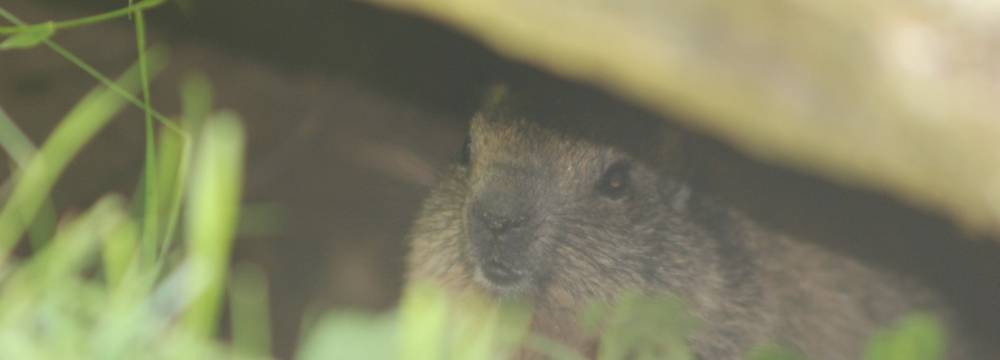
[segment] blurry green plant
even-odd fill
[[[597,305],[591,307],[585,317],[586,324],[593,329],[602,328],[604,333],[598,355],[599,359],[645,359],[690,360],[695,358],[686,345],[686,338],[698,328],[698,321],[684,310],[682,302],[675,298],[642,296],[638,294],[625,294],[615,306]]]
[[[4,256],[0,280],[0,359],[55,359],[78,358],[122,359],[145,358],[216,358],[234,351],[217,343],[211,326],[219,321],[218,313],[239,202],[244,140],[240,123],[232,114],[221,113],[209,115],[197,142],[187,195],[184,228],[188,243],[181,247],[146,246],[141,234],[142,223],[129,212],[125,200],[115,195],[105,197],[80,216],[63,218],[50,241],[27,257],[10,255],[28,222],[66,164],[95,132],[120,109],[121,98],[107,89],[97,89],[82,100],[42,146],[15,175],[15,184],[0,213]],[[233,293],[259,296],[264,288],[259,277],[243,281]],[[173,182],[173,189],[156,189],[142,197],[162,196],[173,199],[183,188],[183,182]],[[134,88],[139,82],[135,66],[117,82],[123,88]],[[266,313],[266,303],[235,306],[243,313]],[[183,158],[186,147],[175,147],[175,158]],[[265,356],[267,352],[245,354]]]
[[[501,359],[510,357],[522,348],[559,360],[584,359],[583,355],[554,342],[529,333],[530,312],[528,308],[514,304],[491,305],[474,299],[451,300],[442,290],[426,284],[414,284],[407,291],[398,310],[392,313],[380,315],[340,312],[329,313],[307,331],[308,335],[300,349],[299,360],[340,359]],[[696,358],[686,344],[686,338],[699,328],[698,320],[686,312],[682,303],[676,298],[626,294],[614,304],[594,304],[583,315],[583,326],[595,334],[600,328],[598,360],[644,359],[687,360]],[[945,337],[939,323],[929,314],[915,313],[902,319],[872,338],[865,355],[865,360],[931,360],[944,358]],[[762,344],[746,355],[750,360],[803,360],[808,359],[794,350],[770,344]]]
[[[242,270],[228,288],[239,331],[234,331],[232,345],[219,343],[216,332],[223,292],[227,289],[230,250],[240,207],[244,145],[243,127],[235,114],[224,112],[212,113],[208,85],[197,77],[187,81],[183,92],[184,119],[180,125],[153,110],[148,96],[151,78],[163,67],[167,55],[160,49],[146,50],[143,11],[164,1],[142,1],[127,8],[77,20],[26,25],[1,7],[0,15],[16,26],[0,28],[0,34],[10,34],[0,49],[16,49],[46,45],[103,83],[75,105],[38,150],[10,118],[0,110],[0,144],[16,162],[13,178],[5,180],[0,213],[0,339],[0,359],[55,359],[78,358],[123,359],[148,358],[269,358],[269,335],[267,317],[266,286],[258,271]],[[51,238],[35,242],[29,255],[13,255],[25,232],[45,216],[48,195],[70,160],[128,103],[141,107],[146,115],[146,164],[133,210],[121,196],[106,196],[83,214],[43,223],[52,225]],[[126,16],[133,17],[140,60],[114,82],[49,39],[54,31]],[[182,216],[185,244],[172,245]],[[244,325],[250,320],[263,327],[255,331]],[[166,129],[156,134],[155,118]],[[141,88],[142,101],[132,94]]]
[[[0,109],[0,145],[14,161],[15,173],[0,189],[0,359],[172,359],[269,358],[271,354],[266,280],[262,271],[241,263],[231,274],[229,258],[239,216],[245,140],[239,118],[231,112],[212,112],[211,89],[204,77],[192,77],[183,83],[181,123],[176,123],[153,109],[149,96],[150,81],[165,64],[165,51],[146,49],[143,11],[165,1],[149,0],[109,13],[70,21],[25,25],[0,6],[0,15],[16,26],[0,27],[1,49],[20,49],[44,44],[95,77],[102,85],[90,92],[65,116],[39,150]],[[510,357],[523,348],[557,359],[582,359],[581,355],[555,342],[529,334],[530,309],[522,304],[495,304],[476,298],[453,299],[429,284],[410,285],[396,311],[379,315],[342,311],[323,314],[307,329],[298,354],[298,359],[493,359]],[[66,166],[89,140],[129,103],[146,111],[146,164],[134,206],[118,195],[107,195],[79,216],[66,215],[59,222],[47,197]],[[675,298],[652,298],[629,294],[613,306],[592,306],[583,320],[593,332],[602,329],[598,359],[693,359],[684,339],[699,326]],[[55,31],[129,15],[135,20],[139,62],[113,81],[49,39]],[[943,355],[944,339],[939,325],[927,315],[913,315],[872,339],[867,360],[938,359]],[[228,343],[217,338],[223,294],[229,291],[232,338]],[[795,354],[776,347],[764,347],[750,356],[754,360],[800,359]],[[13,255],[26,231],[32,236],[30,255]],[[179,228],[185,242],[174,244]],[[154,119],[163,126],[157,137]],[[132,95],[141,89],[142,99]]]
[[[916,313],[907,316],[897,322],[894,326],[883,330],[872,338],[867,349],[865,359],[870,360],[934,360],[944,358],[946,347],[945,342],[946,338],[945,333],[940,324],[932,315],[921,313]]]

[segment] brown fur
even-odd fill
[[[555,98],[529,93],[523,98],[512,97],[481,111],[471,122],[469,163],[455,165],[439,178],[411,232],[412,250],[409,259],[409,278],[432,281],[458,294],[468,292],[494,297],[526,299],[535,306],[534,330],[592,355],[593,340],[582,336],[574,321],[587,302],[613,302],[617,296],[631,290],[678,296],[704,325],[689,341],[700,359],[739,359],[756,345],[775,343],[801,351],[811,359],[858,359],[872,333],[914,310],[940,311],[934,296],[910,280],[872,268],[850,258],[762,227],[687,183],[683,141],[661,121],[626,107],[608,107],[588,96]],[[603,196],[594,188],[609,168],[621,161],[629,163],[627,193],[617,200]],[[488,259],[496,259],[524,276],[515,286],[497,286],[476,271]],[[500,220],[522,221],[497,235],[476,231],[478,207],[498,208]],[[957,347],[950,354],[962,359]]]

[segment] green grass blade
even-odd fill
[[[166,213],[167,222],[165,226],[165,232],[159,254],[164,255],[173,244],[183,198],[187,188],[188,170],[194,145],[187,133],[200,133],[201,124],[212,108],[212,94],[211,87],[207,79],[203,75],[197,74],[187,76],[181,83],[182,128],[185,132],[166,132],[162,134],[161,147],[161,184],[171,183],[160,188],[172,190],[169,194],[164,194],[163,201],[169,203]]]
[[[168,118],[155,110],[147,108],[137,97],[132,94],[135,91],[129,91],[119,86],[112,80],[102,74],[93,67],[63,47],[51,40],[44,40],[46,46],[106,86],[125,99],[131,104],[139,108],[152,113],[153,117],[168,129],[182,134],[188,136],[187,132],[183,131],[178,125]],[[19,19],[2,7],[0,7],[0,18],[3,18],[17,25],[24,26],[24,22]],[[157,47],[153,47],[147,53],[156,53],[163,58],[166,59],[166,49]]]
[[[174,132],[160,132],[157,175],[159,175],[157,192],[160,216],[166,220],[162,229],[163,234],[161,238],[159,250],[157,254],[159,262],[172,245],[179,217],[183,197],[187,187],[188,174],[192,145],[188,138]]]
[[[104,276],[108,289],[115,289],[121,284],[124,277],[129,268],[134,262],[138,245],[139,231],[138,227],[135,223],[130,221],[122,226],[105,241],[102,250],[102,255]]]
[[[122,109],[125,102],[115,91],[101,87],[92,91],[81,100],[59,124],[36,155],[31,160],[29,164],[21,171],[10,197],[0,213],[0,259],[5,259],[22,234],[28,224],[33,220],[61,173],[84,145]],[[138,67],[133,66],[119,78],[118,83],[121,88],[135,90],[139,85]],[[152,57],[151,68],[158,71],[162,62],[160,56]]]
[[[183,319],[186,328],[193,333],[202,336],[210,336],[215,332],[222,293],[229,261],[231,247],[238,219],[243,171],[244,132],[240,121],[235,114],[226,112],[211,116],[207,121],[196,148],[191,186],[188,196],[186,218],[188,259],[196,276],[208,282],[205,290],[199,294]]]
[[[53,22],[46,23],[32,26],[16,28],[20,30],[14,35],[7,38],[0,43],[0,50],[25,49],[34,47],[42,43],[50,38],[55,34],[56,28]]]
[[[62,281],[68,277],[77,276],[81,269],[89,263],[88,258],[97,252],[99,243],[108,237],[125,221],[126,217],[121,198],[114,196],[107,196],[98,201],[92,208],[79,218],[60,229],[54,238],[53,243],[41,252],[35,255],[23,266],[22,270],[34,276],[32,282],[43,284]]]
[[[4,111],[0,107],[0,145],[10,156],[19,167],[24,167],[30,158],[36,151],[35,147],[30,140]]]
[[[156,137],[151,112],[152,108],[149,91],[149,75],[146,55],[145,28],[144,14],[140,9],[135,12],[135,28],[138,53],[138,63],[140,71],[140,79],[145,119],[145,158],[143,182],[144,188],[144,207],[142,227],[143,231],[142,246],[144,257],[152,263],[156,260],[160,233],[159,226],[160,210],[159,199],[156,157]]]
[[[167,0],[147,0],[127,7],[100,14],[70,20],[55,22],[48,22],[43,24],[28,26],[8,27],[0,26],[0,34],[22,34],[26,32],[28,28],[33,28],[37,26],[50,26],[53,30],[61,30],[94,24],[130,15],[133,12],[149,9],[160,5]]]
[[[232,341],[236,351],[240,354],[262,358],[271,356],[271,346],[268,290],[266,274],[260,269],[250,264],[240,264],[235,271],[230,290],[230,304],[232,324]]]
[[[181,84],[182,88],[181,92],[182,118],[184,128],[193,133],[198,133],[206,117],[213,107],[213,93],[211,84],[206,76],[200,73],[193,73],[187,75]]]
[[[19,167],[25,167],[37,150],[34,145],[6,113],[0,107],[0,145],[10,156]],[[50,199],[46,198],[43,203],[36,218],[29,227],[29,234],[33,248],[38,249],[53,235],[57,217],[54,207]],[[4,200],[6,194],[0,193],[0,201]],[[5,189],[7,185],[6,181],[1,188]]]

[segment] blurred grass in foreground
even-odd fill
[[[241,125],[233,114],[222,113],[209,115],[196,145],[186,208],[185,235],[192,240],[185,248],[143,249],[140,222],[121,197],[109,194],[77,218],[63,218],[50,242],[27,257],[6,256],[0,286],[0,359],[54,359],[77,358],[123,359],[144,358],[215,358],[231,353],[228,347],[217,343],[211,326],[220,321],[216,310],[220,303],[238,209],[242,170],[243,138]],[[14,190],[3,204],[4,250],[10,252],[37,207],[67,163],[87,140],[121,108],[122,98],[105,89],[95,90],[75,108],[89,111],[76,111],[66,117],[41,149],[16,174]],[[174,188],[141,195],[171,198],[183,190],[184,180],[167,183]],[[241,286],[243,293],[258,294],[263,286],[259,278]],[[134,88],[137,79],[134,67],[118,83],[124,88]],[[184,158],[187,146],[175,146],[171,158]],[[252,311],[266,313],[266,305],[254,304]]]
[[[21,132],[15,122],[0,109],[0,145],[17,165],[12,179],[3,179],[0,193],[0,359],[259,359],[271,357],[266,275],[248,264],[230,265],[230,254],[239,219],[245,137],[239,117],[231,112],[212,112],[211,89],[204,77],[192,77],[183,83],[182,118],[179,124],[154,111],[148,97],[149,82],[166,63],[164,51],[146,51],[141,12],[164,1],[143,1],[123,10],[82,19],[31,26],[22,23],[0,7],[0,15],[17,26],[0,28],[0,34],[11,34],[0,48],[13,49],[46,45],[103,83],[80,101],[38,150]],[[379,315],[356,312],[331,312],[308,321],[298,359],[491,359],[511,357],[524,348],[557,359],[579,359],[583,356],[556,343],[529,334],[530,308],[516,304],[492,304],[479,298],[451,299],[441,290],[421,283],[408,288],[397,311]],[[85,212],[55,221],[55,211],[47,201],[54,184],[78,152],[128,103],[146,110],[146,163],[133,203],[118,195],[105,196]],[[683,339],[698,326],[677,300],[626,295],[617,306],[594,306],[584,320],[592,329],[603,328],[599,359],[693,359]],[[48,38],[57,30],[130,15],[135,15],[139,62],[113,82]],[[937,322],[918,314],[873,338],[867,360],[940,359],[945,344]],[[796,354],[766,345],[750,356],[753,360],[800,359]],[[232,332],[227,342],[219,338],[223,299],[227,291]],[[13,255],[21,238],[30,231],[34,239],[29,255]],[[142,89],[142,101],[132,94]],[[157,133],[154,118],[163,126]]]

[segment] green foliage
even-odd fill
[[[460,299],[449,298],[448,294],[435,286],[417,283],[408,288],[399,308],[393,312],[379,316],[348,312],[327,314],[312,328],[301,349],[300,359],[305,360],[334,358],[407,359],[488,359],[507,358],[515,351],[526,335],[530,318],[528,309],[518,304],[498,304],[471,296]]]
[[[103,85],[90,92],[63,119],[37,152],[12,119],[3,112],[0,124],[5,131],[0,143],[19,165],[12,179],[12,190],[0,211],[0,289],[0,358],[62,359],[71,358],[130,359],[216,358],[269,357],[269,324],[255,330],[234,333],[234,343],[241,345],[237,354],[215,338],[214,325],[219,321],[218,308],[225,288],[230,250],[238,216],[244,139],[238,117],[228,112],[209,114],[207,110],[186,113],[185,124],[206,124],[197,128],[198,144],[191,144],[192,134],[155,111],[148,100],[149,83],[165,62],[165,54],[161,49],[146,50],[141,10],[163,2],[146,0],[130,8],[98,16],[61,23],[47,23],[48,35],[42,37],[0,7],[0,15],[19,26],[6,43],[11,48],[43,43],[96,77]],[[135,198],[144,199],[142,211],[129,211],[121,197],[107,196],[78,218],[65,217],[49,238],[28,257],[11,256],[11,252],[43,207],[56,180],[80,150],[130,102],[142,108],[147,116],[147,165],[142,175],[145,185]],[[54,30],[117,17],[134,14],[140,61],[114,82],[47,38]],[[231,299],[241,315],[240,323],[268,318],[263,277],[238,272]],[[186,248],[170,247],[182,207],[187,207],[184,228]],[[188,108],[204,108],[204,101],[193,100],[205,86],[187,86],[184,98]],[[153,140],[156,135],[153,118],[166,125],[159,146]],[[144,94],[141,102],[132,94],[141,88]],[[189,158],[194,158],[194,171],[189,171]]]
[[[903,318],[894,326],[881,332],[873,337],[867,349],[865,359],[870,360],[935,360],[944,358],[946,348],[945,343],[946,338],[944,330],[934,317],[928,314],[916,313]]]
[[[600,345],[598,359],[650,359],[689,360],[694,358],[687,347],[686,338],[697,329],[698,321],[684,310],[683,304],[677,298],[667,297],[651,297],[628,293],[613,306],[599,305],[592,307],[587,315],[589,324],[593,327],[600,326],[604,332]]]
[[[0,35],[11,34],[15,37],[25,33],[46,32],[50,35],[46,39],[52,35],[56,30],[60,30],[73,28],[95,24],[118,18],[135,15],[140,13],[145,10],[153,8],[163,4],[167,0],[145,0],[135,4],[131,4],[127,7],[105,13],[71,20],[55,22],[51,20],[38,25],[33,25],[29,26],[19,21],[10,21],[16,25],[12,27],[6,26],[0,26]],[[39,27],[49,28],[49,30],[38,30]],[[7,18],[10,20],[10,14],[4,11]]]
[[[36,150],[28,138],[24,134],[2,109],[0,109],[0,146],[14,161],[19,166],[25,166],[30,157]]]
[[[231,113],[221,113],[209,119],[205,126],[199,143],[192,176],[192,186],[187,203],[187,255],[195,277],[205,282],[205,288],[196,299],[184,320],[191,329],[205,336],[213,335],[218,319],[218,311],[224,286],[230,253],[237,222],[243,170],[243,131],[237,116]]]
[[[311,329],[300,354],[300,360],[338,358],[399,359],[503,359],[522,348],[532,349],[553,359],[583,359],[582,355],[549,340],[527,333],[531,313],[525,307],[490,304],[476,299],[455,300],[442,290],[426,284],[414,284],[404,296],[401,307],[395,312],[379,316],[348,312],[328,314]],[[596,304],[588,309],[582,320],[591,333],[600,338],[599,360],[637,359],[694,359],[685,339],[699,328],[698,321],[686,312],[683,304],[674,297],[656,297],[628,294],[613,304]],[[874,338],[867,351],[867,360],[895,360],[899,359],[934,360],[943,358],[943,333],[938,323],[929,316],[916,314],[905,318],[897,325],[884,331]],[[746,355],[750,360],[803,360],[808,359],[796,350],[769,344],[762,344]]]
[[[343,312],[327,315],[321,319],[306,340],[298,355],[300,360],[349,359],[388,359],[399,358],[398,346],[394,346],[397,341],[398,332],[396,324],[391,317],[352,312]],[[434,352],[413,353],[407,358],[422,359]],[[444,357],[432,357],[439,360]]]
[[[18,174],[18,182],[0,214],[0,258],[4,257],[36,214],[60,174],[80,149],[116,114],[122,109],[125,101],[108,89],[95,89],[81,100],[59,124],[39,151]],[[133,66],[118,81],[119,86],[128,89],[138,87],[138,70]]]
[[[230,306],[232,317],[233,345],[238,354],[253,356],[262,358],[270,356],[272,352],[271,347],[268,291],[266,277],[263,271],[253,265],[241,264],[235,269],[230,286]]]
[[[55,25],[52,21],[43,24],[27,27],[14,35],[9,37],[0,43],[0,50],[21,49],[34,47],[49,39],[55,32]]]
[[[805,360],[805,357],[793,350],[775,345],[771,344],[761,345],[751,351],[752,352],[748,355],[748,359],[753,360]]]

